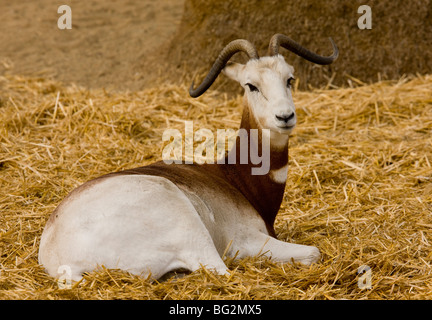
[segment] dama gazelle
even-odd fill
[[[101,265],[156,279],[171,271],[182,269],[193,271],[203,266],[220,274],[227,274],[227,268],[222,259],[222,255],[242,257],[264,254],[279,262],[290,262],[294,260],[307,265],[316,262],[320,256],[319,250],[314,247],[283,242],[276,239],[273,225],[283,197],[288,167],[288,140],[297,120],[291,92],[294,71],[277,52],[281,46],[310,61],[319,64],[330,64],[338,57],[338,50],[332,39],[333,53],[330,57],[320,56],[304,48],[284,35],[277,34],[270,40],[269,55],[260,58],[254,46],[246,40],[234,40],[223,49],[203,82],[195,89],[191,85],[190,92],[191,97],[198,97],[206,91],[221,72],[240,83],[244,90],[244,108],[240,127],[248,133],[253,129],[258,130],[258,142],[249,135],[250,145],[262,150],[262,143],[270,143],[270,158],[269,171],[265,174],[251,174],[254,163],[196,164],[167,164],[162,161],[138,168],[108,174],[85,183],[73,191],[63,200],[50,217],[41,237],[39,260],[51,276],[58,277],[59,266],[69,266],[72,280],[79,280],[84,272],[88,272]],[[229,59],[238,52],[244,52],[250,57],[246,64],[228,63]],[[236,143],[231,152],[240,153],[240,144]]]

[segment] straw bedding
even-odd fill
[[[296,90],[294,97],[298,112],[299,123],[290,140],[290,168],[285,197],[275,226],[279,239],[318,247],[322,253],[322,261],[310,267],[287,264],[281,265],[258,256],[238,261],[226,258],[226,262],[232,271],[230,277],[216,276],[204,269],[180,278],[171,278],[155,283],[119,270],[100,269],[85,275],[85,281],[74,283],[71,289],[60,289],[58,283],[46,274],[37,261],[40,236],[49,215],[68,192],[89,179],[110,172],[143,165],[161,158],[163,145],[162,134],[167,127],[184,130],[184,120],[194,120],[194,129],[238,128],[241,115],[241,97],[232,98],[211,90],[198,100],[187,96],[187,86],[166,85],[137,92],[115,92],[69,86],[48,79],[5,76],[0,81],[0,299],[419,299],[432,298],[431,266],[432,250],[432,75],[426,75],[366,85],[352,78],[352,87],[323,89],[306,92]],[[357,272],[362,264],[370,267],[372,289],[362,289],[358,284],[360,276]]]

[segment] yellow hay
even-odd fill
[[[118,93],[63,85],[47,79],[9,76],[0,79],[0,299],[430,299],[432,290],[431,278],[432,238],[432,76],[427,75],[366,85],[350,88],[294,92],[299,123],[290,141],[290,167],[285,196],[276,224],[277,236],[283,240],[317,246],[322,252],[322,261],[310,267],[286,264],[281,265],[259,257],[240,260],[225,259],[232,272],[226,277],[214,275],[204,269],[185,276],[154,283],[119,270],[108,270],[103,267],[85,276],[85,281],[75,283],[71,289],[61,289],[56,281],[47,275],[37,261],[40,236],[49,215],[68,192],[89,179],[113,171],[144,165],[161,158],[163,145],[162,134],[166,128],[176,128],[183,132],[185,119],[193,121],[195,130],[202,128],[215,129],[238,128],[242,110],[240,97],[232,98],[211,90],[199,99],[189,98],[186,86],[165,85],[143,91]],[[361,266],[370,267],[370,290],[363,286],[358,271]]]

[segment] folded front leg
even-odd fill
[[[252,256],[263,255],[268,257],[275,261],[282,262],[292,262],[292,260],[307,265],[317,262],[320,258],[320,252],[317,247],[295,244],[281,241],[263,233],[259,233],[249,237],[236,245],[238,253],[238,257],[240,258],[248,256]]]

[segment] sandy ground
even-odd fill
[[[126,1],[114,0],[59,1],[53,0],[22,0],[18,1],[0,1],[1,30],[0,35],[0,75],[7,73],[48,76],[67,83],[74,82],[85,87],[104,87],[108,88],[138,90],[146,83],[146,74],[156,72],[146,62],[150,56],[157,55],[159,47],[172,38],[182,16],[183,8],[183,0],[130,0]],[[62,14],[57,13],[58,7],[63,4],[69,5],[72,11],[72,30],[60,30],[56,24]]]

